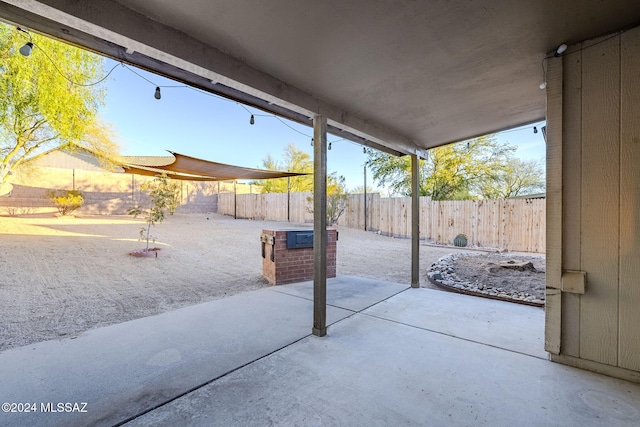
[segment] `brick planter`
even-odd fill
[[[263,249],[263,275],[270,284],[277,285],[313,280],[314,266],[313,247],[308,247],[291,249],[287,248],[287,232],[296,230],[263,230],[261,238]],[[336,277],[336,265],[337,243],[338,234],[336,228],[327,228],[327,278]]]

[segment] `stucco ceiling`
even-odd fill
[[[169,75],[303,122],[318,112],[329,117],[331,131],[361,141],[407,153],[545,119],[545,91],[538,88],[543,79],[543,58],[562,43],[570,44],[622,29],[640,21],[640,1],[602,0],[432,0],[428,1],[336,0],[311,1],[295,0],[95,0],[87,3],[73,0],[6,0],[0,4],[0,17]],[[134,54],[125,54],[125,48],[136,50]]]

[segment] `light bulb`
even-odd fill
[[[160,87],[156,87],[154,98],[159,100],[160,98],[161,100],[161,94]]]
[[[556,50],[554,56],[557,56],[555,57],[562,55],[567,49],[567,45],[565,44],[561,44]]]
[[[311,138],[311,146],[314,146],[314,140],[315,139]]]
[[[328,150],[331,150],[332,148],[332,144],[330,141],[328,145]]]
[[[547,84],[546,82],[542,82],[539,86],[540,89],[542,90],[546,88]]]
[[[538,133],[538,130],[536,126],[534,126],[533,129],[533,133],[536,134]]]
[[[251,115],[250,120],[250,124],[253,125],[254,125],[255,121],[254,119],[254,115]]]
[[[363,153],[366,154],[367,152],[366,147],[363,147]]]
[[[29,56],[33,48],[33,44],[32,42],[28,42],[19,49],[19,52],[24,56]]]

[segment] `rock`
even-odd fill
[[[536,271],[535,267],[533,266],[532,262],[528,261],[519,261],[511,260],[506,262],[500,263],[500,267],[510,269],[521,271]]]

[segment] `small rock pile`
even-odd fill
[[[510,289],[506,286],[500,287],[487,284],[476,279],[471,281],[465,278],[459,278],[455,271],[455,261],[461,257],[466,257],[481,256],[482,254],[476,255],[465,253],[451,254],[441,258],[430,267],[427,273],[429,280],[439,286],[446,288],[455,292],[521,303],[538,306],[544,306],[544,294],[529,292],[516,289]],[[500,266],[492,263],[490,269],[506,267],[521,271],[534,269],[531,263],[526,263],[520,268],[515,268],[508,265]],[[512,256],[500,256],[505,258],[505,264],[510,264],[506,261]]]

